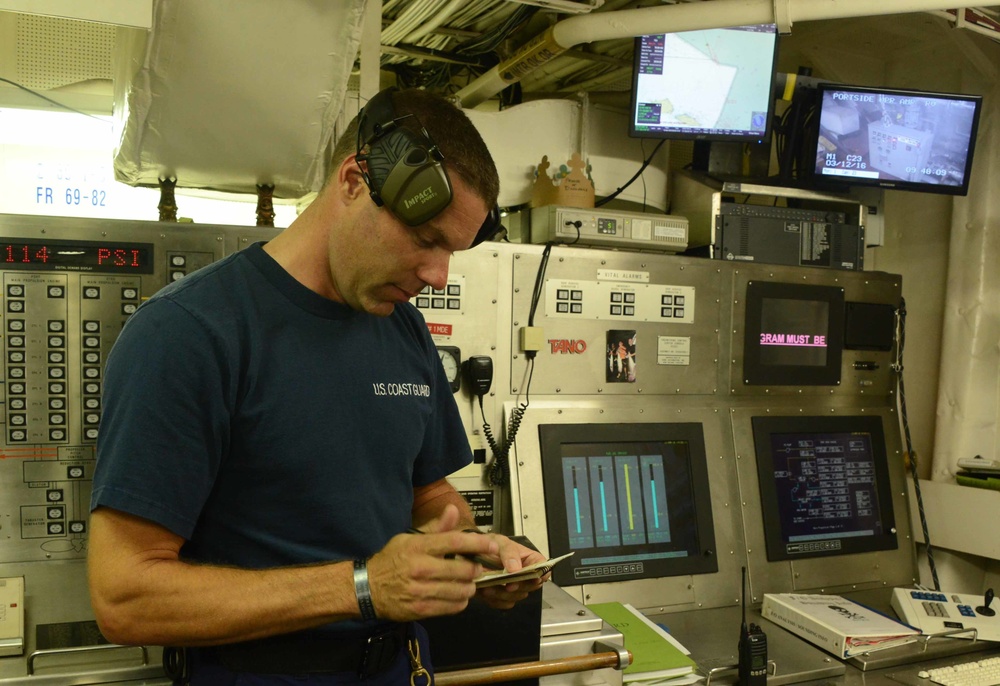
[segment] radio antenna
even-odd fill
[[[744,565],[742,568],[741,594],[742,612],[742,621],[741,628],[745,634],[747,630],[746,607],[746,576],[747,570]]]

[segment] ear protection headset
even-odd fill
[[[386,209],[408,226],[419,226],[440,213],[450,204],[452,197],[452,186],[444,165],[444,156],[422,124],[418,131],[403,125],[405,119],[414,115],[396,116],[392,98],[393,87],[379,92],[366,104],[359,114],[356,160],[366,162],[367,170],[359,164],[359,168],[375,204]],[[494,237],[502,228],[498,206],[490,210],[471,247]]]

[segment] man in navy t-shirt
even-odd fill
[[[337,145],[330,177],[318,196],[289,227],[268,243],[251,246],[160,290],[130,318],[108,359],[90,522],[89,577],[93,607],[103,634],[114,643],[182,646],[193,684],[230,684],[254,674],[252,683],[276,683],[293,674],[310,683],[399,683],[431,665],[425,636],[414,620],[460,612],[477,591],[473,580],[483,569],[471,556],[485,556],[513,571],[544,558],[504,536],[478,534],[469,506],[445,478],[471,461],[470,448],[447,380],[423,319],[408,301],[427,286],[445,289],[450,256],[496,233],[499,178],[486,146],[465,115],[439,97],[412,91],[384,91],[371,100]],[[481,599],[506,609],[540,586],[531,582],[480,590]]]

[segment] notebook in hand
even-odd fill
[[[540,578],[546,574],[560,561],[569,557],[574,553],[570,552],[561,556],[529,565],[517,571],[509,572],[503,570],[495,571],[487,571],[476,579],[476,586],[480,588],[503,584],[516,583],[522,581]]]

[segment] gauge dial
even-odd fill
[[[459,392],[461,382],[461,377],[460,373],[461,365],[461,357],[459,348],[452,346],[438,346],[437,350],[447,378],[453,393]]]

